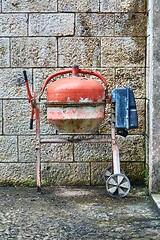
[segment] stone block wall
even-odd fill
[[[80,68],[96,70],[106,77],[109,84],[109,92],[116,87],[131,86],[135,93],[139,118],[139,128],[131,131],[127,138],[119,137],[120,154],[122,166],[132,181],[142,180],[145,163],[145,109],[146,93],[145,89],[146,51],[146,26],[147,18],[146,11],[147,5],[145,0],[128,0],[124,1],[118,0],[73,0],[48,0],[44,1],[32,0],[0,0],[0,169],[0,183],[19,184],[31,184],[35,178],[35,128],[29,131],[30,106],[28,102],[22,71],[26,70],[33,91],[39,92],[46,77],[50,74],[63,68],[69,68],[73,64],[77,64]],[[43,183],[66,184],[104,184],[103,173],[112,161],[112,153],[110,144],[95,144],[72,143],[68,144],[44,144],[41,149],[42,171]],[[41,110],[41,133],[43,137],[52,136],[57,138],[56,132],[46,119],[46,108],[42,103]],[[110,109],[108,106],[106,117],[94,136],[95,138],[110,137]]]

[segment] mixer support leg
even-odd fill
[[[112,144],[113,160],[113,170],[114,174],[120,174],[120,163],[119,154],[119,150],[118,146],[116,142],[116,131],[115,127],[112,127],[111,132],[112,130],[111,134],[112,138]]]
[[[114,126],[112,126],[112,134],[111,132],[112,138],[112,143],[113,161],[113,170],[114,174],[113,174],[106,179],[106,189],[109,195],[116,198],[120,198],[124,197],[129,193],[130,189],[130,182],[128,178],[123,174],[120,173],[120,165],[119,154],[119,150],[118,146],[116,142],[116,130]]]
[[[40,193],[41,193],[41,166],[40,151],[40,111],[39,107],[36,106],[36,176],[37,188],[37,192]]]

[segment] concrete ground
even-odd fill
[[[19,240],[27,239],[40,240],[75,240],[83,239],[87,240],[102,239],[106,240],[127,239],[125,240],[136,239],[146,240],[153,239],[160,240],[160,216],[158,215],[158,211],[151,197],[145,196],[145,188],[133,187],[131,191],[126,198],[120,199],[113,199],[106,194],[105,187],[57,187],[44,187],[42,195],[37,195],[35,188],[9,187],[0,187],[0,240],[8,240],[12,239]]]

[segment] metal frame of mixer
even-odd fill
[[[29,101],[32,107],[30,123],[30,128],[31,130],[33,127],[34,114],[35,115],[36,125],[36,174],[37,192],[40,193],[42,192],[41,171],[41,156],[40,152],[41,144],[50,143],[68,143],[80,141],[74,138],[66,139],[62,138],[52,139],[41,139],[40,132],[40,103],[41,97],[44,91],[46,86],[50,80],[58,76],[59,75],[71,73],[76,76],[79,73],[93,75],[99,78],[103,83],[107,87],[108,86],[105,78],[98,73],[87,70],[82,70],[78,69],[78,73],[75,67],[67,70],[63,70],[49,76],[46,80],[42,88],[41,94],[37,97],[35,93],[31,94],[30,90],[27,76],[26,71],[23,71],[27,92]],[[113,197],[119,198],[124,197],[129,193],[130,189],[130,181],[125,175],[123,171],[120,167],[119,150],[116,140],[115,114],[115,104],[111,102],[111,98],[110,98],[107,93],[107,97],[106,101],[112,105],[112,114],[111,135],[111,139],[96,139],[92,138],[79,140],[83,143],[105,143],[110,142],[112,146],[113,160],[112,166],[107,168],[104,175],[106,183],[106,189],[108,194]]]

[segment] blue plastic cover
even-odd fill
[[[115,127],[119,129],[133,129],[138,127],[138,119],[136,107],[136,104],[133,91],[132,88],[128,87],[124,87],[126,88],[117,88],[115,89],[111,92],[112,102],[115,103]]]

